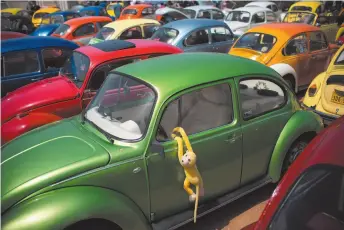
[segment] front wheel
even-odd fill
[[[292,164],[300,154],[301,153],[302,153],[308,144],[309,142],[305,140],[296,140],[298,141],[294,142],[290,149],[288,151],[284,160],[282,168],[281,177],[283,176]]]

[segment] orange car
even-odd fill
[[[51,36],[59,37],[76,42],[80,46],[87,44],[92,37],[105,25],[112,22],[111,17],[99,16],[92,16],[88,17],[81,17],[72,19],[67,21],[59,26],[54,32]]]
[[[154,14],[154,10],[152,6],[153,5],[145,4],[139,4],[135,5],[131,5],[124,8],[118,20],[129,19],[134,19],[141,18]]]
[[[326,69],[332,57],[339,47],[333,44],[329,44],[328,40],[325,34],[320,28],[306,24],[282,23],[271,23],[254,27],[242,35],[234,44],[229,53],[229,54],[243,57],[258,61],[272,68],[280,74],[296,92],[308,86],[315,77]]]

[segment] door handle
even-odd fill
[[[32,79],[30,80],[34,82],[35,81],[39,81],[43,79],[44,78],[34,78],[36,79]]]

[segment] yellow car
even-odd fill
[[[307,109],[312,110],[320,115],[324,119],[324,123],[328,124],[335,119],[339,117],[344,115],[344,51],[344,46],[342,46],[337,52],[332,59],[330,64],[325,72],[320,73],[316,78],[314,78],[307,91],[302,103],[303,107]]]
[[[107,5],[106,10],[108,14],[109,15],[113,17],[115,17],[114,8],[112,7],[116,4],[118,4],[116,3],[111,3]],[[124,4],[122,0],[121,2],[118,3],[120,4],[124,9]]]
[[[156,20],[148,19],[127,19],[125,20],[120,20],[109,23],[104,26],[95,36],[95,37],[90,40],[89,44],[93,44],[101,42],[105,40],[111,40],[118,39],[122,40],[133,39],[141,39],[150,38],[155,31],[161,24]]]
[[[32,19],[32,23],[33,23],[35,27],[38,27],[42,22],[43,17],[47,15],[55,12],[60,11],[60,9],[56,7],[49,7],[45,8],[42,8],[36,11],[33,15]]]
[[[22,8],[8,8],[1,10],[1,14],[4,15],[15,15],[19,12],[23,10]]]
[[[304,1],[299,1],[301,2],[297,2],[290,6],[290,7],[288,10],[288,12],[295,11],[305,11],[312,12],[318,14],[320,14],[323,10],[324,9],[323,4],[319,1],[310,2]]]
[[[262,63],[270,67],[279,73],[296,92],[307,88],[315,76],[324,71],[327,67],[333,55],[337,50],[338,46],[333,44],[329,44],[325,34],[317,27],[305,24],[281,23],[271,23],[253,27],[245,33],[235,42],[230,50],[229,54],[251,59]]]

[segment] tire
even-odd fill
[[[294,142],[291,147],[288,151],[285,157],[282,168],[281,175],[281,179],[286,172],[295,160],[299,155],[306,147],[310,141],[308,140],[303,139],[299,139]]]

